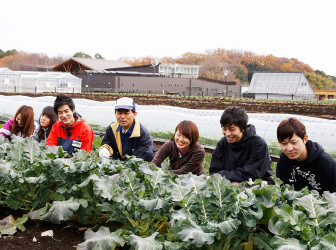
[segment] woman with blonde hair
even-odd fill
[[[205,152],[203,147],[198,144],[199,133],[196,124],[190,121],[184,120],[177,125],[175,132],[171,140],[163,144],[155,156],[152,162],[157,166],[160,167],[165,158],[169,157],[170,161],[170,169],[173,173],[178,174],[186,174],[190,172],[198,175],[205,174],[205,170],[203,166],[203,162],[205,157]]]
[[[33,135],[35,128],[34,115],[33,108],[29,106],[23,105],[17,110],[17,111],[14,117],[6,122],[0,130],[0,135],[10,139],[11,135],[14,135],[19,136],[25,138]]]

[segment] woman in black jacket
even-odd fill
[[[57,115],[54,111],[53,107],[52,106],[48,106],[44,108],[40,116],[39,121],[39,125],[37,129],[34,133],[33,136],[37,141],[41,142],[42,140],[46,140],[48,137],[52,127],[56,122],[58,119]]]

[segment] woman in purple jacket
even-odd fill
[[[29,106],[23,105],[17,110],[17,111],[14,117],[6,122],[0,130],[0,135],[5,136],[3,137],[11,139],[10,138],[12,134],[25,138],[31,136],[34,132],[35,128],[34,115],[33,108]]]
[[[173,173],[178,174],[186,174],[190,172],[198,175],[205,174],[205,170],[203,166],[203,162],[205,157],[205,152],[203,147],[197,143],[199,136],[198,128],[193,122],[184,120],[177,125],[174,135],[171,140],[163,144],[155,156],[152,162],[157,166],[160,167],[165,158],[169,157],[170,163],[170,168]]]

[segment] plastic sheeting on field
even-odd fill
[[[137,119],[151,132],[174,132],[176,125],[183,120],[191,120],[198,126],[201,137],[218,140],[223,136],[219,121],[223,110],[200,110],[158,105],[137,105]],[[277,144],[276,133],[276,129],[279,123],[284,119],[290,117],[295,117],[304,123],[307,129],[307,133],[310,139],[319,143],[329,152],[336,152],[336,120],[331,120],[298,115],[284,114],[271,114],[249,113],[249,123],[254,124],[257,130],[257,134],[264,138],[269,144]],[[88,124],[92,124],[99,125],[101,130],[104,131],[108,125],[116,120],[114,113],[114,109],[115,101],[101,102],[84,99],[74,99],[76,107],[76,111],[82,115]],[[38,97],[34,98],[23,96],[0,96],[0,114],[3,119],[14,115],[18,107],[25,104],[34,107],[35,118],[37,121],[44,106],[52,105],[56,97]]]

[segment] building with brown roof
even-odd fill
[[[118,60],[93,59],[89,58],[79,58],[75,57],[77,58],[71,58],[62,63],[57,65],[53,67],[53,71],[68,72],[77,75],[79,71],[84,70],[94,70],[98,71],[103,70],[110,68],[118,68],[129,67],[130,65]]]

